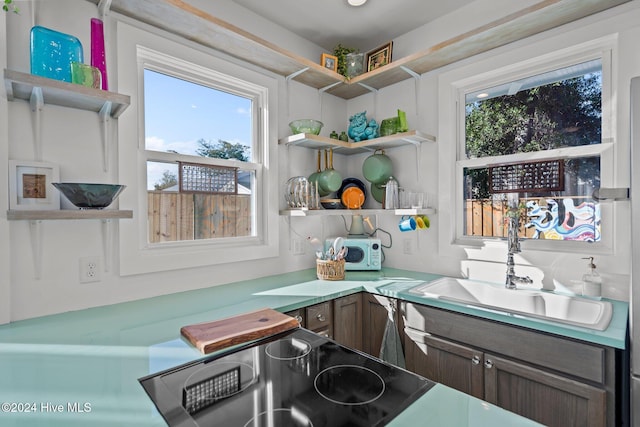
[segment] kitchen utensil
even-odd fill
[[[351,177],[343,179],[342,184],[340,188],[336,193],[336,197],[340,199],[342,198],[342,194],[347,188],[356,186],[365,194],[365,200],[367,195],[366,186],[362,181],[354,177]]]
[[[351,186],[353,187],[346,188],[342,194],[341,199],[343,205],[349,209],[357,209],[361,208],[365,200],[365,196],[361,189],[355,186]]]
[[[310,183],[311,182],[318,183],[318,179],[320,178],[322,172],[321,165],[321,160],[322,150],[318,150],[317,161],[317,171],[311,174],[308,179]],[[323,197],[328,195],[331,192],[325,190],[319,185],[317,185],[317,189],[319,196]]]
[[[323,208],[328,209],[340,209],[344,207],[342,204],[340,199],[330,198],[332,199],[321,199],[320,202]]]
[[[332,245],[333,250],[334,258],[339,254],[341,250],[344,246],[344,239],[341,237],[337,237],[334,241]]]
[[[371,183],[370,186],[371,194],[374,199],[375,200],[380,203],[383,203],[384,199],[384,195],[385,189],[384,184],[375,184]]]
[[[349,235],[351,236],[364,235],[364,230],[363,219],[362,215],[357,215],[353,214],[351,224],[349,230]]]
[[[181,334],[200,351],[205,354],[228,347],[286,331],[300,326],[298,321],[294,318],[271,309],[262,309],[256,311],[216,321],[184,326],[180,330]]]
[[[386,182],[392,174],[392,163],[390,158],[384,154],[384,150],[380,149],[376,149],[374,154],[368,157],[363,163],[362,170],[364,178],[368,181],[375,184],[381,184]]]
[[[391,175],[385,185],[385,195],[383,203],[383,209],[395,209],[399,208],[398,191],[398,183]]]
[[[323,123],[317,120],[311,119],[298,119],[293,121],[289,123],[290,128],[293,134],[306,133],[315,135],[319,135],[320,131],[323,126]]]
[[[304,208],[309,206],[309,184],[307,178],[302,176],[297,176],[289,179],[285,185],[285,200],[289,208]]]
[[[328,150],[329,159],[327,159],[327,151],[325,151],[325,162],[327,166],[326,168],[321,174],[318,181],[320,188],[324,191],[331,192],[335,192],[339,189],[342,184],[342,178],[339,172],[333,169],[333,153],[332,148]]]
[[[399,223],[399,227],[400,231],[406,232],[407,231],[413,231],[416,229],[417,225],[416,221],[413,217],[409,216],[403,216],[400,221]]]
[[[102,209],[108,207],[126,187],[125,185],[109,184],[72,183],[71,183],[52,183],[72,204],[81,209]]]

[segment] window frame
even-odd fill
[[[448,244],[477,248],[505,239],[500,237],[472,236],[464,235],[464,167],[486,166],[493,163],[501,163],[540,160],[558,158],[573,158],[599,155],[601,164],[601,187],[614,187],[614,155],[613,66],[613,41],[609,38],[582,45],[532,58],[451,81],[448,88],[441,86],[441,90],[449,91],[454,98],[453,108],[455,132],[455,142],[451,160],[455,165],[451,180],[454,188],[449,188],[454,199],[444,201],[450,203],[452,214]],[[568,147],[545,151],[467,159],[465,147],[465,95],[505,83],[595,59],[602,59],[602,139],[600,144],[574,147]],[[609,254],[613,252],[614,238],[614,208],[611,204],[601,203],[602,221],[602,239],[598,242],[554,241],[531,239],[522,240],[522,248],[532,250],[574,252],[585,252],[601,254]],[[444,242],[441,238],[441,247]]]
[[[130,188],[120,196],[121,206],[130,206],[136,213],[133,220],[120,222],[120,275],[156,272],[269,258],[278,256],[277,171],[274,139],[276,135],[268,130],[277,128],[275,115],[268,113],[277,109],[277,79],[219,57],[215,53],[202,47],[144,30],[119,21],[117,25],[119,91],[133,95],[129,111],[119,119],[119,165],[122,176]],[[190,161],[195,159],[200,163],[224,166],[238,166],[255,171],[253,198],[253,226],[256,232],[249,236],[154,243],[149,243],[147,219],[147,161],[173,162],[177,160]],[[250,162],[244,162],[240,165],[235,161],[146,150],[144,116],[144,68],[253,99],[252,100],[252,157]]]
[[[234,244],[241,242],[248,244],[257,244],[264,233],[264,224],[259,218],[263,214],[258,208],[263,205],[262,198],[263,161],[265,149],[259,134],[260,111],[266,109],[264,102],[265,94],[264,89],[259,86],[171,56],[140,46],[138,46],[138,61],[139,73],[144,76],[144,71],[148,70],[164,74],[170,77],[182,79],[189,82],[250,99],[252,103],[252,130],[251,161],[245,162],[223,159],[163,152],[146,149],[146,140],[145,127],[141,127],[142,137],[141,155],[144,159],[145,167],[147,162],[160,162],[173,163],[178,161],[189,162],[216,166],[237,167],[242,170],[249,170],[255,173],[252,188],[252,229],[256,231],[251,236],[231,237],[222,237],[211,239],[185,240],[170,242],[149,243],[147,238],[146,248],[163,247],[170,245],[177,247],[195,244],[203,244],[224,245],[230,241]],[[144,104],[140,112],[144,118]],[[145,85],[143,80],[140,85]]]

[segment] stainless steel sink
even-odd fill
[[[462,279],[445,277],[435,281],[424,283],[409,290],[410,293],[487,309],[495,310],[509,314],[517,314],[597,330],[606,330],[611,320],[613,310],[610,302],[557,294],[545,291],[508,289],[501,285],[492,283]]]

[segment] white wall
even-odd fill
[[[96,284],[79,284],[77,263],[82,256],[102,256],[101,225],[99,221],[46,221],[42,223],[42,279],[35,279],[28,221],[8,221],[0,216],[0,323],[49,314],[165,294],[312,267],[314,260],[310,249],[304,256],[291,256],[289,244],[292,238],[303,238],[310,235],[332,235],[343,231],[341,217],[300,219],[280,217],[280,248],[278,257],[267,260],[123,277],[118,276],[117,264]],[[373,94],[345,101],[279,77],[278,138],[289,134],[288,123],[292,118],[313,117],[325,121],[324,136],[332,130],[346,130],[349,115],[365,109],[379,120],[395,115],[397,108],[406,110],[410,127],[439,136],[439,114],[438,83],[441,74],[476,62],[502,60],[512,53],[524,52],[533,44],[539,49],[554,49],[558,40],[576,42],[619,30],[619,59],[615,70],[619,91],[615,96],[618,109],[617,134],[619,139],[628,141],[628,83],[631,76],[640,74],[640,59],[635,46],[640,30],[640,7],[633,3],[599,15],[424,75],[418,84],[408,80]],[[94,114],[48,105],[45,109],[43,152],[44,159],[60,165],[61,179],[117,183],[120,177],[117,168],[101,172],[98,118]],[[429,231],[409,235],[397,231],[397,217],[377,216],[377,224],[393,234],[393,248],[386,251],[386,266],[455,275],[465,274],[480,260],[495,264],[493,269],[503,275],[504,244],[472,251],[457,247],[443,251],[438,247],[440,215],[435,214]],[[400,185],[425,191],[431,196],[432,205],[438,207],[437,191],[440,178],[451,165],[443,165],[438,161],[442,145],[454,142],[444,140],[435,144],[425,143],[419,152],[420,178],[417,183],[416,151],[412,146],[390,150]],[[0,100],[0,158],[33,160],[31,116],[27,102],[7,102],[3,96]],[[58,0],[54,2],[38,2],[37,24],[79,36],[88,53],[89,39],[89,18],[98,15],[94,4],[81,0]],[[615,253],[598,259],[598,267],[607,282],[606,293],[627,300],[630,249],[626,230],[630,222],[628,212],[622,206],[617,226]],[[6,16],[7,56],[3,55],[4,46],[0,47],[0,66],[25,72],[29,70],[29,33],[31,18],[23,6],[23,15]],[[567,281],[583,269],[579,254],[530,252],[519,258],[547,277],[555,276]],[[284,183],[292,175],[307,175],[315,169],[315,151],[280,147],[278,181]],[[360,166],[366,155],[348,156],[336,155],[335,167],[346,176],[362,177]],[[396,45],[430,43],[432,36],[419,31],[415,39],[399,39]],[[411,256],[402,253],[403,239],[410,239],[415,251]],[[0,196],[8,189],[7,173],[0,173]],[[117,221],[111,232],[114,240],[112,259],[117,260]],[[315,47],[299,40],[295,49],[315,51]],[[473,25],[473,19],[456,16],[462,27]],[[115,51],[107,54],[114,70]],[[117,165],[117,152],[112,152],[111,165]],[[222,54],[210,52],[231,62],[239,62]],[[0,202],[0,210],[6,210],[6,196]],[[117,85],[117,77],[112,74],[109,81]],[[230,17],[238,12],[229,8]],[[4,35],[3,23],[0,19],[0,29]],[[369,201],[367,207],[379,207]],[[8,165],[3,161],[0,172]]]

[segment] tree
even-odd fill
[[[246,146],[239,143],[233,144],[223,140],[219,140],[215,143],[213,143],[204,139],[200,139],[197,141],[200,146],[196,151],[199,156],[224,159],[236,159],[242,161],[249,161],[249,154],[248,156],[249,147]]]
[[[159,183],[154,184],[154,188],[156,191],[160,191],[178,184],[177,176],[173,173],[168,170],[165,170]]]
[[[601,143],[601,73],[598,72],[520,91],[513,95],[504,95],[467,104],[465,126],[467,156],[476,158],[488,156],[495,156]],[[466,175],[471,182],[466,186],[465,197],[486,198],[490,196],[487,168],[466,171]],[[581,181],[590,180],[595,176],[593,167],[587,164],[589,170],[582,170]]]

